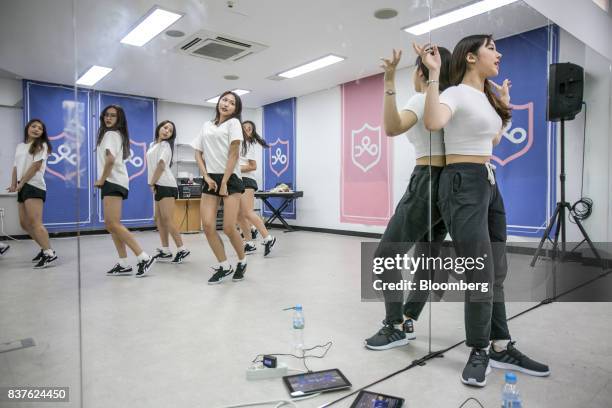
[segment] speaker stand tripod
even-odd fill
[[[549,235],[553,226],[556,226],[554,237],[552,241],[552,257],[553,261],[559,254],[559,260],[563,261],[566,256],[566,221],[565,212],[567,208],[568,215],[578,227],[581,232],[583,239],[570,253],[577,249],[585,240],[603,268],[604,266],[603,261],[594,245],[580,221],[571,211],[571,205],[565,201],[565,182],[566,178],[565,169],[565,120],[561,119],[560,153],[561,167],[560,177],[561,197],[561,201],[557,202],[555,210],[541,239],[538,247],[530,264],[533,268],[537,260],[543,250],[543,246],[546,240],[550,240]],[[559,244],[562,249],[559,251]],[[561,242],[558,241],[561,236]]]

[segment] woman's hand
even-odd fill
[[[13,185],[9,186],[6,190],[9,192],[14,193],[12,192],[17,192],[17,185]]]
[[[223,180],[220,186],[219,192],[219,196],[224,196],[222,197],[228,196],[227,182],[223,182]]]
[[[393,48],[393,55],[392,59],[382,58],[383,63],[381,67],[384,71],[384,80],[392,82],[395,80],[395,74],[397,66],[401,58],[402,50],[397,51]]]
[[[489,82],[497,92],[502,102],[509,108],[510,106],[510,89],[512,85],[510,79],[505,79],[501,86],[490,79]]]
[[[98,188],[102,188],[104,183],[104,181],[103,181],[99,179],[95,181],[94,186],[94,187]]]
[[[153,194],[154,193],[155,195],[156,189],[156,188],[154,184],[149,184],[149,186]]]
[[[436,45],[427,44],[422,46],[420,46],[413,42],[413,48],[416,53],[420,56],[423,63],[429,70],[435,72],[439,73],[441,66],[441,58],[438,49]]]
[[[208,187],[208,191],[216,191],[218,186],[217,186],[216,182],[209,176],[207,175],[205,176],[204,177],[204,181],[207,185]]]

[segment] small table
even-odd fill
[[[176,199],[175,204],[174,219],[175,225],[179,228],[179,232],[184,233],[198,233],[201,231],[200,208],[200,198],[179,199]]]
[[[254,194],[256,198],[260,198],[268,209],[272,211],[272,215],[265,221],[265,225],[267,228],[271,226],[272,222],[277,218],[287,230],[283,232],[290,232],[295,230],[285,221],[282,215],[282,211],[284,211],[291,202],[300,197],[303,197],[303,191],[279,192],[273,192],[259,191]],[[282,198],[283,200],[278,208],[275,208],[269,200],[271,198]]]

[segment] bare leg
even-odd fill
[[[200,212],[204,229],[209,245],[213,252],[218,262],[225,262],[227,259],[222,241],[216,230],[216,220],[220,197],[208,194],[202,194],[200,205]]]
[[[124,258],[128,256],[125,252],[125,244],[129,247],[136,256],[140,255],[143,251],[142,249],[136,241],[133,235],[126,227],[121,224],[122,198],[115,196],[106,196],[103,201],[104,209],[104,216],[106,228],[112,235],[120,257]],[[118,241],[122,243],[124,253],[121,253],[121,248],[117,245]]]
[[[244,215],[248,222],[250,224],[254,225],[259,232],[261,233],[263,238],[266,238],[269,234],[269,233],[262,219],[255,213],[254,208],[254,189],[246,189],[241,198],[241,211],[243,211]],[[250,228],[249,233],[250,235]]]
[[[30,230],[30,226],[26,210],[25,205],[24,203],[18,203],[19,219],[20,224],[21,228],[37,242],[32,235]]]
[[[161,219],[160,226],[161,224],[166,232],[165,245],[163,239],[161,244],[167,247],[168,245],[168,234],[171,235],[173,240],[178,248],[183,246],[182,238],[173,220],[173,216],[175,205],[175,199],[172,197],[166,197],[155,204],[159,207],[158,218],[160,221]]]
[[[223,226],[225,234],[229,237],[231,243],[239,259],[244,259],[245,255],[242,240],[239,233],[236,228],[235,229],[240,203],[240,193],[234,193],[224,198]],[[246,229],[250,232],[250,229]]]
[[[240,202],[240,207],[238,215],[238,223],[245,241],[252,241],[252,236],[250,224],[245,215],[242,202],[244,198],[244,194],[241,195]]]
[[[165,225],[162,221],[162,217],[160,203],[161,202],[155,201],[155,220],[158,230],[162,247],[168,247],[169,245],[168,230]]]
[[[44,250],[50,249],[49,236],[47,231],[42,222],[43,206],[43,200],[38,198],[32,198],[25,200],[24,204],[30,230],[30,234],[33,238],[41,247]]]

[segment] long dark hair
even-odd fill
[[[169,167],[172,167],[172,160],[174,151],[174,147],[176,136],[176,127],[174,123],[172,121],[168,120],[164,120],[157,125],[155,132],[155,137],[154,139],[156,143],[160,143],[159,133],[160,129],[165,125],[169,123],[172,124],[173,129],[171,138],[166,139],[162,141],[164,141],[169,143],[170,144],[171,152],[171,157],[169,165]]]
[[[235,99],[235,111],[230,117],[226,119],[226,121],[236,117],[241,124],[242,122],[241,116],[242,110],[242,103],[240,97],[235,93],[231,91],[226,91],[220,95],[218,100],[215,111],[216,113],[214,123],[216,126],[220,126],[220,117],[219,106],[221,99],[225,96],[229,94],[233,95]]]
[[[457,85],[461,83],[467,71],[467,63],[466,58],[468,53],[477,54],[480,47],[484,45],[489,45],[493,40],[492,35],[482,34],[468,36],[460,40],[453,50],[450,72],[450,81],[452,85]],[[511,111],[510,107],[503,103],[499,97],[494,93],[491,85],[487,79],[484,85],[484,92],[491,105],[495,110],[502,120],[502,126],[506,126],[511,118]]]
[[[255,143],[257,143],[265,148],[270,147],[266,142],[257,132],[255,124],[252,121],[248,120],[242,123],[241,125],[250,124],[253,130],[251,136],[246,135],[243,127],[244,138],[242,144],[242,155],[245,156],[247,152],[249,146]]]
[[[47,154],[50,154],[52,151],[52,146],[49,139],[47,131],[46,126],[43,121],[37,118],[32,118],[26,125],[24,129],[24,143],[28,143],[29,136],[28,135],[28,131],[31,125],[36,122],[40,123],[42,127],[43,131],[40,137],[36,138],[33,138],[32,143],[30,147],[28,152],[33,155],[42,149],[45,143],[47,147]]]
[[[121,135],[122,139],[123,155],[122,159],[125,160],[129,158],[130,154],[129,136],[126,116],[124,110],[118,105],[113,104],[106,106],[100,115],[100,122],[97,139],[96,146],[99,146],[103,139],[104,135],[107,131],[117,131]],[[110,108],[114,108],[117,113],[117,120],[115,125],[111,128],[107,128],[104,122],[104,117],[106,113]]]
[[[439,91],[441,92],[450,86],[450,77],[451,57],[452,59],[451,53],[449,50],[443,47],[437,47],[439,53],[441,58],[441,62],[439,82]],[[416,60],[415,64],[421,72],[425,78],[429,78],[429,69],[425,65],[422,60],[421,56],[418,56]]]

